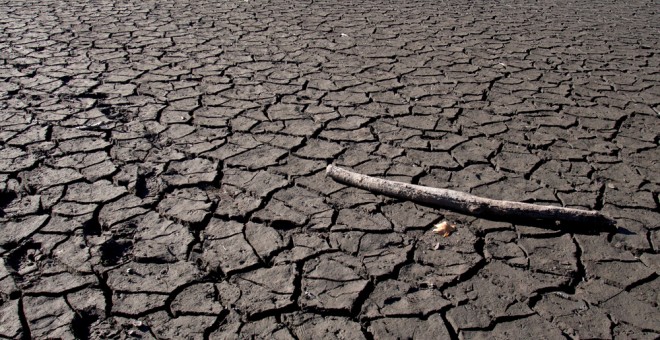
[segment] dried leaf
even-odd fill
[[[434,233],[441,234],[443,237],[447,237],[451,235],[456,229],[456,225],[452,224],[451,226],[447,221],[444,221],[440,223],[435,225],[433,231]]]

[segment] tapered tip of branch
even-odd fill
[[[332,170],[335,167],[331,164],[327,166],[326,169],[326,174],[330,174]]]

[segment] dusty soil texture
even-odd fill
[[[0,0],[0,338],[152,338],[379,339],[650,338],[660,337],[660,175],[660,4],[654,0],[608,1],[333,1],[233,0],[211,1],[16,1]],[[527,221],[493,221],[389,198],[333,182],[323,172],[330,163],[368,175],[412,183],[454,189],[492,198],[601,210],[616,219],[618,229],[603,230],[593,225],[565,226]],[[445,238],[432,232],[433,225],[444,220],[458,224],[457,232]]]

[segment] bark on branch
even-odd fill
[[[352,186],[368,190],[377,193],[445,208],[472,215],[492,215],[507,218],[537,219],[570,222],[574,223],[579,222],[604,224],[610,226],[615,224],[614,220],[600,212],[552,206],[548,206],[510,201],[489,199],[453,190],[428,187],[381,179],[349,171],[329,164],[326,171],[330,177],[339,182]]]

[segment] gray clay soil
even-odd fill
[[[474,339],[657,338],[660,334],[660,215],[659,210],[660,174],[660,4],[656,1],[401,1],[167,0],[87,1],[0,1],[0,337],[16,338],[271,339]],[[599,210],[616,219],[618,230],[598,230],[598,226],[486,220],[378,195],[336,183],[324,175],[328,163],[381,178],[457,190],[491,198]],[[446,220],[458,224],[457,232],[445,238],[432,232],[433,224]]]

